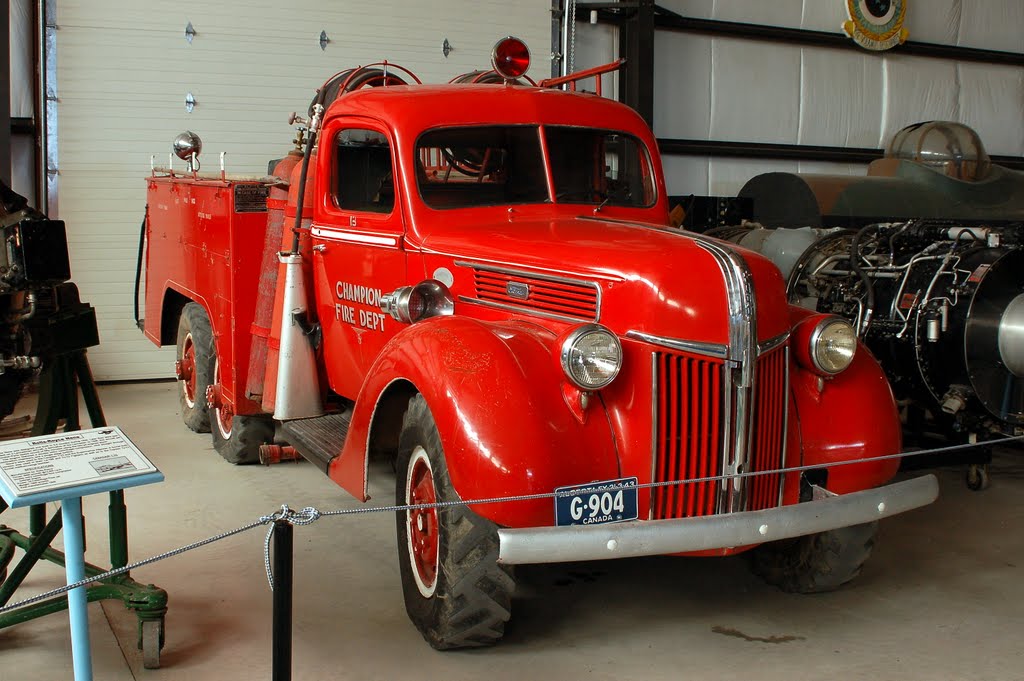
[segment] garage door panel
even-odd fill
[[[540,79],[550,73],[550,0],[527,0],[515,3],[493,0],[444,0],[434,3],[413,3],[397,0],[363,3],[325,3],[309,0],[212,3],[194,0],[171,3],[139,3],[127,0],[59,1],[57,7],[59,215],[68,225],[73,272],[84,299],[97,307],[102,345],[90,351],[95,375],[100,380],[170,376],[173,362],[151,345],[133,325],[131,302],[139,224],[143,215],[151,155],[164,166],[173,136],[186,129],[196,131],[204,141],[204,169],[218,168],[218,154],[224,150],[229,173],[266,174],[268,161],[287,154],[293,134],[286,121],[290,111],[305,111],[316,87],[338,70],[383,59],[408,66],[426,82],[445,82],[456,74],[488,66],[492,46],[498,38],[511,34],[527,40],[535,57],[531,73]],[[190,115],[183,107],[186,93],[192,92],[198,104]],[[185,40],[184,29],[190,21],[197,33],[191,44]],[[446,37],[456,49],[446,59],[441,48]],[[321,30],[331,39],[325,51],[319,45]]]

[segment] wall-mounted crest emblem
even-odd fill
[[[909,32],[903,27],[908,0],[845,0],[849,18],[842,26],[845,32],[857,43],[867,49],[877,51],[887,50],[906,41]]]

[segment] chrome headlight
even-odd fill
[[[816,368],[826,374],[832,375],[840,373],[849,367],[853,360],[857,349],[857,335],[852,325],[845,320],[833,317],[829,317],[819,322],[810,336],[810,343],[809,354]]]
[[[454,311],[454,303],[451,293],[443,283],[435,280],[425,280],[412,287],[402,287],[389,294],[380,296],[379,303],[381,310],[395,319],[404,323],[413,323],[433,316],[452,315]]]
[[[616,377],[621,367],[622,351],[618,338],[606,328],[595,324],[579,326],[565,338],[561,350],[561,364],[568,380],[581,390],[588,391],[600,389],[610,384]]]

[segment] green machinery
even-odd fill
[[[42,294],[31,319],[23,323],[30,328],[34,352],[42,358],[38,404],[32,435],[56,433],[62,419],[64,431],[79,430],[79,392],[93,427],[107,426],[86,355],[86,348],[99,344],[95,312],[90,305],[79,301],[75,284],[63,283]],[[64,566],[64,554],[50,546],[63,525],[60,509],[48,520],[46,505],[30,507],[28,535],[0,524],[0,607],[6,606],[33,567],[41,560]],[[157,586],[138,583],[126,572],[91,583],[87,588],[87,601],[119,599],[138,616],[138,642],[146,669],[159,667],[160,651],[163,646],[167,593]],[[86,564],[86,576],[91,577],[128,565],[127,514],[123,490],[109,492],[108,516],[110,555],[110,569]],[[61,595],[0,613],[0,629],[66,609],[67,597]],[[24,550],[24,556],[11,567],[17,548]],[[0,498],[0,515],[8,509],[6,503]]]

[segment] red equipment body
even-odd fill
[[[262,413],[261,406],[247,397],[245,392],[252,342],[252,330],[264,237],[267,226],[266,184],[179,177],[154,177],[148,180],[146,284],[146,309],[153,312],[145,320],[143,331],[150,340],[159,345],[174,343],[179,314],[187,302],[197,302],[207,311],[219,357],[219,399],[236,414]]]
[[[801,471],[778,473],[778,468],[827,468],[827,489],[841,495],[882,485],[896,473],[897,459],[839,465],[900,452],[900,428],[890,388],[872,355],[860,346],[850,367],[831,376],[801,360],[812,327],[824,318],[788,306],[781,274],[766,258],[731,245],[670,228],[663,174],[654,136],[638,115],[623,105],[589,94],[498,84],[372,86],[343,94],[326,108],[307,182],[300,248],[308,286],[308,323],[321,338],[314,353],[327,412],[347,414],[347,433],[320,462],[331,478],[359,499],[367,499],[367,460],[372,451],[395,451],[408,399],[421,394],[436,424],[452,485],[462,500],[548,494],[561,487],[636,476],[641,522],[771,509],[805,501]],[[294,163],[281,243],[266,238],[267,213],[240,213],[235,198],[240,187],[274,185],[178,176],[150,178],[146,335],[157,344],[171,343],[182,303],[193,300],[207,309],[216,339],[221,400],[237,414],[273,413],[278,367],[278,329],[283,317],[281,276],[267,276],[277,249],[288,251],[297,204],[299,164]],[[637,181],[630,191],[581,199],[559,191],[575,164],[561,158],[583,144],[571,142],[580,131],[594,131],[608,147],[639,150],[621,157],[620,176],[633,172]],[[609,329],[621,344],[621,372],[606,388],[585,391],[569,380],[559,358],[568,337],[585,323]],[[387,295],[429,280],[442,282],[454,304],[454,313],[405,324],[387,312]],[[535,528],[553,525],[551,498],[473,505],[474,512],[504,528]],[[500,154],[475,142],[459,152],[460,133],[487,139],[527,139],[539,170],[533,182],[511,189],[512,171],[489,171],[489,164],[523,162],[512,143]],[[464,193],[489,191],[504,182],[517,199],[459,203]],[[258,308],[265,319],[270,289],[276,291],[270,337],[252,326]],[[649,485],[732,474],[758,476],[697,482],[675,488]],[[601,182],[614,170],[603,158],[596,165]],[[251,366],[252,334],[264,345]],[[711,552],[724,555],[745,548],[722,544]],[[365,206],[349,198],[362,190]],[[746,459],[730,462],[724,451]]]

